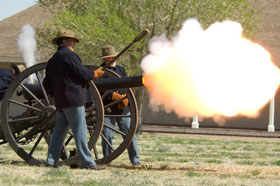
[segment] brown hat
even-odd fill
[[[24,65],[20,64],[18,65],[14,63],[12,63],[10,69],[11,67],[11,71],[12,70],[14,75],[16,76],[20,73],[24,71],[26,68]]]
[[[60,30],[58,33],[58,36],[53,39],[52,42],[53,44],[57,44],[57,40],[61,38],[71,38],[75,39],[78,44],[79,41],[80,40],[75,37],[75,33],[73,31],[69,30],[62,29],[64,30]]]
[[[97,56],[100,58],[114,57],[119,53],[116,53],[114,47],[111,45],[109,45],[102,48],[102,56]]]

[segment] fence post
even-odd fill
[[[192,128],[199,128],[198,116],[194,116],[193,119],[192,124]]]
[[[274,97],[272,97],[270,101],[269,117],[268,132],[275,132],[274,120],[275,104]]]

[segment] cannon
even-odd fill
[[[55,124],[55,117],[56,109],[52,98],[45,89],[42,83],[44,76],[47,63],[40,63],[28,68],[14,79],[6,91],[2,101],[1,112],[0,144],[8,143],[18,156],[31,165],[35,165],[39,166],[44,164],[52,131]],[[85,106],[87,126],[87,136],[89,149],[92,150],[96,162],[100,164],[105,164],[114,160],[127,148],[136,132],[138,117],[138,111],[136,101],[133,93],[130,87],[139,86],[143,85],[141,76],[129,77],[120,77],[112,71],[106,69],[105,74],[108,78],[104,79],[96,79],[90,82],[90,91],[93,98],[93,103]],[[123,88],[129,103],[130,112],[130,116],[118,115],[114,115],[106,114],[105,110],[122,101],[118,100],[103,106],[103,100],[109,91],[117,88]],[[74,164],[79,160],[75,152],[75,143],[70,128],[65,139],[59,163],[59,165],[70,165]],[[104,117],[130,117],[131,121],[129,130],[126,135],[117,128],[113,128],[104,124]],[[115,132],[114,145],[109,147],[113,150],[108,156],[104,157],[102,153],[101,142],[102,138],[106,140],[102,134],[103,127],[106,127]],[[88,66],[89,69],[96,69],[96,66]],[[100,93],[102,90],[102,96]]]

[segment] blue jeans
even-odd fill
[[[127,134],[130,127],[130,123],[131,119],[129,118],[104,118],[104,124],[105,124],[113,128],[114,128],[115,124],[116,122],[121,132]],[[137,145],[136,136],[135,134],[134,136],[131,143],[127,148],[130,161],[132,164],[136,164],[139,163],[139,153]],[[113,143],[112,139],[114,138],[114,131],[104,126],[102,132],[104,136],[112,146]],[[112,150],[104,139],[102,137],[102,148],[104,157],[109,155],[112,151]],[[129,115],[130,115],[130,113],[126,114]]]
[[[83,168],[90,166],[94,166],[96,165],[94,161],[91,153],[88,147],[87,139],[86,134],[87,136],[87,130],[85,116],[85,110],[83,105],[78,107],[71,107],[65,108],[60,111],[57,111],[56,116],[56,124],[52,135],[48,154],[46,163],[50,165],[56,165],[59,159],[62,149],[67,132],[69,127],[71,127],[75,141],[79,159],[81,163],[80,167]]]

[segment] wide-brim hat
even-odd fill
[[[78,44],[79,40],[79,39],[75,37],[75,33],[73,31],[64,29],[62,31],[61,29],[58,33],[58,36],[53,39],[52,42],[53,44],[57,44],[57,40],[61,38],[71,38],[75,39]]]
[[[109,45],[102,48],[102,56],[98,56],[99,58],[103,58],[114,57],[119,53],[115,52],[115,51],[114,47],[111,45]]]
[[[25,70],[26,68],[24,65],[20,64],[16,65],[18,64],[12,63],[10,67],[13,71],[14,75],[16,76]]]

